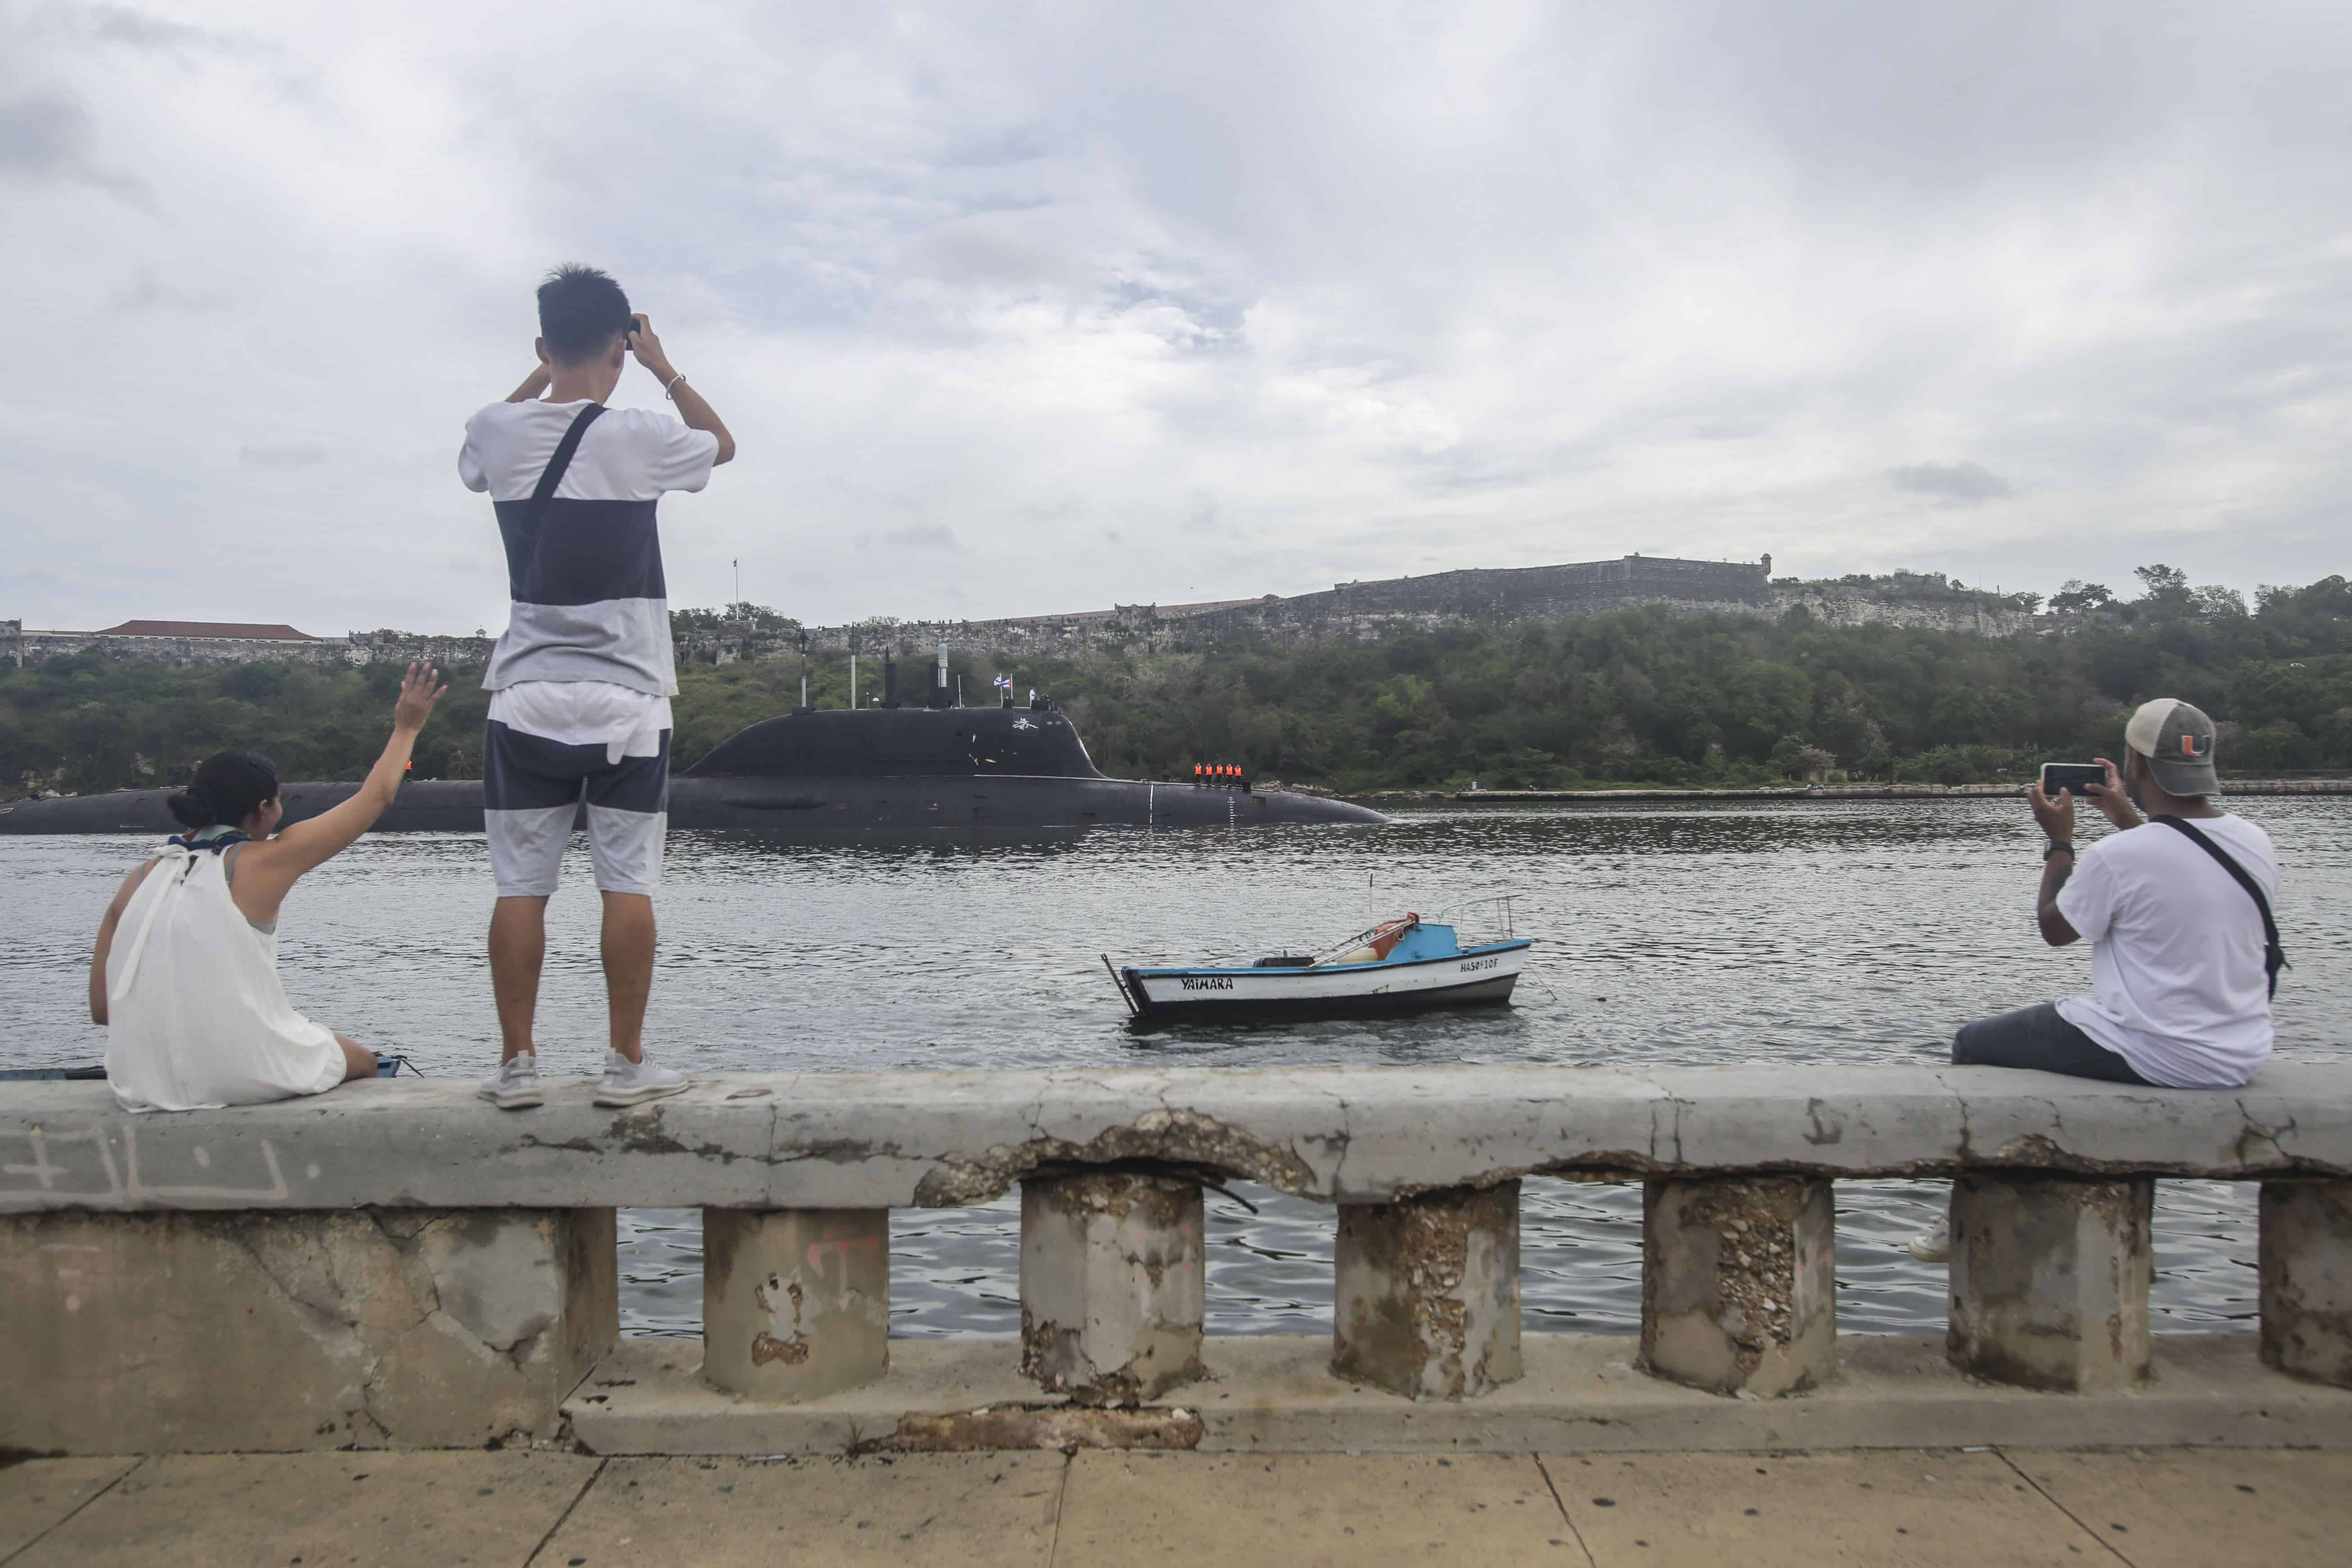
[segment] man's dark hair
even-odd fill
[[[562,364],[577,364],[600,355],[633,321],[627,296],[614,280],[599,268],[567,263],[553,269],[537,291],[541,332],[552,360]]]

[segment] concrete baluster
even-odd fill
[[[743,1210],[704,1209],[704,1380],[722,1391],[783,1402],[803,1402],[880,1379],[888,1370],[888,1209]]]
[[[1515,1180],[1483,1188],[1452,1187],[1386,1204],[1340,1205],[1335,1253],[1334,1374],[1416,1399],[1458,1399],[1480,1394],[1522,1375],[1518,1213],[1520,1184]]]
[[[1774,1397],[1813,1386],[1835,1376],[1834,1197],[1828,1180],[1787,1176],[1731,1176],[1654,1181],[1644,1184],[1641,1359],[1654,1375],[1714,1392]]]
[[[2352,1389],[2352,1179],[2272,1180],[2262,1184],[2260,1197],[2259,1265],[2263,1361],[2276,1369],[2318,1382]]]
[[[1087,1405],[1131,1406],[1204,1375],[1201,1358],[1205,1305],[1202,1196],[1198,1180],[1170,1174],[1106,1168],[1034,1177],[1023,1181],[1020,1266],[1023,1372],[1048,1390]]]
[[[2058,1174],[1978,1173],[1954,1181],[1951,1207],[1949,1356],[1958,1369],[1992,1381],[2057,1391],[2100,1393],[2126,1388],[2147,1375],[2151,1348],[2148,1302],[2152,1274],[2149,1226],[2154,1182],[2146,1178],[2087,1179]]]

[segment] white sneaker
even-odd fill
[[[1933,1225],[1904,1245],[1903,1250],[1922,1262],[1937,1263],[1948,1262],[1951,1255],[1951,1239],[1948,1213],[1938,1215]]]
[[[593,1100],[600,1107],[626,1107],[680,1093],[690,1087],[690,1080],[679,1073],[645,1061],[632,1062],[616,1051],[609,1051],[601,1080]]]
[[[505,1110],[540,1107],[544,1103],[536,1067],[535,1053],[525,1051],[505,1060],[498,1069],[481,1080],[478,1092],[480,1098],[490,1100]]]

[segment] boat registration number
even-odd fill
[[[1196,978],[1181,978],[1179,983],[1181,989],[1185,991],[1217,990],[1230,991],[1234,988],[1232,979],[1223,977],[1200,977]]]
[[[1499,955],[1465,961],[1459,966],[1460,971],[1465,973],[1486,970],[1497,967],[1499,963]]]

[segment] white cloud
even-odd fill
[[[315,443],[295,443],[278,446],[245,446],[240,450],[240,460],[247,466],[268,468],[292,468],[316,467],[328,461],[327,448]]]
[[[504,582],[487,507],[455,482],[458,426],[529,366],[530,287],[559,259],[610,267],[739,437],[742,458],[663,511],[673,595],[691,604],[745,595],[805,618],[1032,612],[1314,588],[1351,576],[1648,552],[1774,558],[1782,573],[1928,567],[2017,587],[2122,575],[2158,548],[2200,581],[2303,580],[2339,568],[2352,397],[2352,182],[2338,99],[2352,47],[2326,4],[2206,13],[2109,3],[1909,10],[1838,0],[1770,9],[1690,0],[1640,11],[1549,4],[861,7],[720,3],[511,11],[434,1],[375,14],[259,0],[225,34],[213,7],[41,5],[0,15],[0,267],[21,374],[0,391],[0,615],[86,626],[151,613],[461,629],[499,621]],[[188,562],[187,537],[267,539],[271,549]],[[635,372],[620,400],[659,402]]]
[[[882,535],[883,542],[898,549],[952,553],[961,548],[952,529],[937,525],[910,525],[888,531]]]
[[[78,104],[58,97],[34,96],[0,102],[0,177],[19,184],[59,183],[89,187],[143,211],[153,206],[152,192],[138,178],[104,163],[90,151],[94,138],[89,115]]]
[[[1927,462],[1889,468],[1886,478],[1895,489],[1937,499],[1951,504],[1971,506],[2011,496],[2014,488],[2004,479],[1973,461],[1945,464]]]

